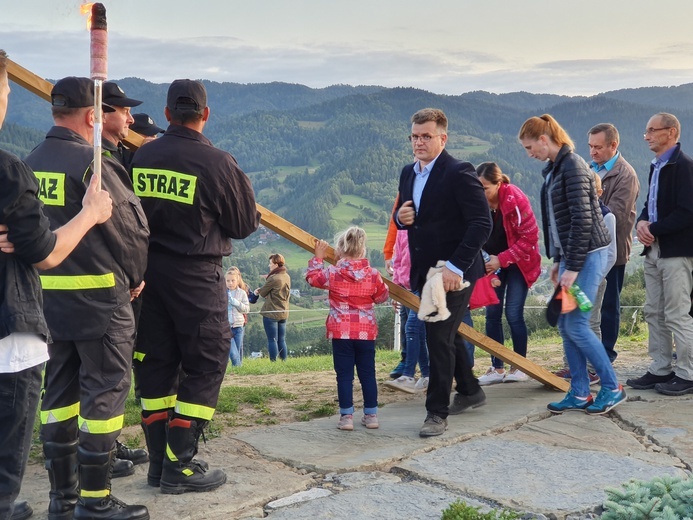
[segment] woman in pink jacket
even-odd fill
[[[528,291],[540,274],[540,254],[538,248],[538,226],[528,198],[518,187],[511,185],[508,176],[504,174],[496,163],[486,162],[478,166],[477,173],[482,184],[492,213],[493,230],[484,248],[490,257],[486,265],[486,272],[491,273],[499,270],[500,286],[495,288],[500,303],[486,307],[486,335],[500,343],[504,344],[504,337],[502,321],[503,307],[505,302],[505,314],[510,328],[514,352],[526,357],[528,335],[524,315],[524,306]],[[502,360],[492,356],[492,365],[484,375],[479,378],[480,385],[528,380],[528,376],[516,368],[506,371]]]

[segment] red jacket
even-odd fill
[[[377,336],[377,323],[374,311],[374,304],[388,300],[389,292],[378,271],[369,266],[368,259],[340,259],[335,266],[324,267],[323,260],[314,257],[310,260],[305,280],[312,286],[329,290],[330,311],[326,321],[327,339],[375,340]]]
[[[539,276],[541,269],[541,261],[538,243],[538,237],[539,231],[535,216],[528,198],[516,185],[502,183],[498,191],[499,202],[499,209],[503,218],[503,224],[509,248],[497,255],[502,268],[506,268],[512,264],[517,264],[530,288]]]

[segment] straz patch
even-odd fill
[[[133,168],[133,181],[135,193],[141,198],[158,198],[175,201],[180,203],[192,205],[194,202],[197,178],[195,176],[178,172],[168,170],[144,168]]]
[[[54,172],[34,172],[39,184],[38,198],[47,206],[65,206],[65,174]]]

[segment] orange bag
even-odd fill
[[[562,298],[561,313],[564,314],[571,312],[577,308],[577,302],[572,294],[564,287],[562,287]]]

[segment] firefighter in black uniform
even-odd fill
[[[44,312],[54,343],[50,345],[45,374],[45,393],[41,407],[41,434],[51,483],[49,519],[70,519],[74,508],[74,519],[150,519],[146,506],[126,506],[110,494],[111,468],[115,452],[114,445],[122,427],[125,402],[129,389],[135,331],[129,292],[141,283],[146,262],[148,227],[139,201],[123,178],[122,166],[105,155],[102,161],[102,186],[113,199],[113,215],[109,221],[92,229],[68,259],[58,267],[44,272],[41,277],[44,296]],[[92,173],[93,151],[93,82],[86,78],[67,77],[57,82],[52,91],[52,112],[55,123],[44,140],[26,159],[39,181],[41,198],[52,229],[60,227],[80,211],[82,198]],[[79,462],[79,483],[74,472]]]
[[[165,114],[170,124],[164,135],[139,149],[135,154],[132,165],[133,185],[147,215],[151,231],[145,290],[134,364],[141,385],[142,422],[150,457],[148,484],[161,487],[163,494],[213,490],[227,481],[223,470],[211,470],[205,461],[193,459],[203,428],[213,416],[229,356],[230,342],[226,292],[222,267],[222,256],[231,254],[231,238],[244,239],[258,228],[260,219],[250,182],[231,155],[214,147],[201,133],[210,113],[203,84],[197,81],[175,80],[168,90]],[[179,379],[179,367],[186,376]]]
[[[129,108],[141,105],[142,101],[127,97],[124,91],[114,81],[108,81],[103,84],[103,104],[107,107],[103,115],[102,144],[104,154],[108,154],[122,164],[128,177],[122,181],[130,186],[129,168],[133,153],[123,145],[122,140],[128,136],[130,126],[134,121]],[[129,448],[116,439],[116,458],[113,471],[113,478],[134,474],[135,470],[133,465],[142,464],[148,461],[148,455],[146,450]],[[141,299],[139,295],[144,286],[143,282],[138,288],[131,290],[132,304],[136,328],[141,307]],[[138,387],[135,381],[135,392],[138,396]],[[125,464],[128,460],[132,464]]]

